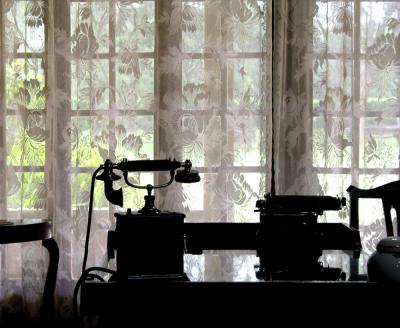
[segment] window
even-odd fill
[[[267,166],[265,137],[270,106],[264,92],[270,51],[269,22],[266,10],[269,1],[157,1],[153,0],[133,1],[90,1],[18,0],[2,3],[5,47],[2,51],[2,86],[5,91],[3,118],[7,127],[4,134],[8,149],[1,156],[6,156],[7,188],[1,191],[3,211],[11,219],[32,217],[53,218],[55,225],[55,234],[62,250],[62,268],[75,279],[80,274],[86,228],[91,176],[94,171],[107,157],[116,163],[125,157],[129,159],[150,159],[174,157],[179,160],[190,159],[201,174],[202,182],[191,185],[173,185],[158,193],[156,198],[161,209],[186,211],[188,220],[247,221],[258,220],[254,202],[264,194]],[[113,226],[115,211],[120,210],[106,201],[101,183],[95,187],[93,232],[88,265],[105,263],[107,230]],[[143,206],[143,191],[124,187],[122,182],[116,182],[114,188],[124,188],[124,207],[137,209]],[[136,184],[164,182],[161,174],[139,173],[130,175]]]

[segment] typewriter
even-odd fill
[[[272,196],[268,193],[265,198],[256,202],[256,211],[260,212],[260,223],[257,233],[257,250],[260,261],[259,269],[256,276],[265,280],[345,280],[345,273],[339,268],[324,267],[319,260],[324,250],[353,250],[356,257],[361,248],[360,236],[358,231],[339,223],[318,223],[318,216],[329,210],[338,211],[346,205],[346,199],[327,196],[300,196],[292,195]]]

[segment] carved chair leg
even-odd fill
[[[49,254],[49,264],[44,288],[42,305],[41,310],[41,320],[47,323],[53,321],[55,315],[54,296],[57,274],[58,270],[59,256],[59,249],[57,244],[53,238],[42,240],[42,245],[48,250]]]

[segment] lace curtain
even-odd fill
[[[258,221],[254,203],[270,190],[272,154],[273,150],[277,194],[320,194],[347,196],[345,190],[351,183],[367,189],[398,178],[398,71],[399,5],[394,2],[283,0],[191,0],[76,1],[72,0],[1,0],[1,63],[0,170],[6,178],[0,189],[0,207],[2,216],[12,220],[29,217],[52,219],[55,238],[61,251],[56,294],[58,316],[71,317],[72,290],[80,274],[86,230],[91,173],[108,158],[115,162],[123,159],[190,159],[201,174],[202,182],[188,186],[175,183],[156,194],[157,207],[186,213],[186,221]],[[3,314],[20,312],[37,317],[48,256],[38,243],[1,246],[1,309]],[[212,253],[202,256],[185,257],[185,268],[192,280],[250,280],[254,278],[254,256],[226,252]],[[108,266],[106,255],[107,231],[113,228],[115,211],[141,208],[144,193],[118,184],[124,191],[124,208],[110,206],[103,194],[103,185],[96,183],[94,212],[88,265]],[[380,215],[361,223],[365,249],[370,252],[383,232]],[[142,184],[162,182],[163,176],[151,172],[132,175],[132,181]],[[321,220],[348,222],[348,209],[335,213],[328,213]],[[382,213],[377,203],[365,212]]]
[[[312,83],[313,113],[313,161],[321,186],[326,194],[344,194],[345,189],[351,184],[368,189],[399,179],[399,81],[400,63],[399,50],[400,4],[396,2],[384,1],[350,1],[338,2],[322,1],[316,3],[313,13],[313,58],[312,65],[313,79]],[[360,201],[360,229],[364,251],[368,255],[375,250],[377,241],[385,235],[382,203],[377,201]],[[348,212],[341,214],[344,219],[348,218]]]
[[[346,189],[351,184],[368,189],[399,179],[399,58],[399,44],[400,4],[392,1],[275,1],[273,78],[275,161],[277,165],[277,193],[323,194],[348,198]],[[377,200],[360,201],[360,230],[364,254],[361,260],[361,273],[366,273],[366,260],[374,250],[379,239],[385,236],[382,203]],[[338,212],[326,212],[321,221],[348,223],[349,213],[348,207]],[[348,266],[348,258],[335,258],[333,265]]]
[[[57,311],[60,316],[71,317],[72,292],[81,271],[86,230],[91,176],[95,169],[108,158],[117,163],[123,159],[190,159],[201,175],[201,182],[193,185],[174,184],[155,194],[159,209],[184,212],[188,221],[256,221],[257,217],[253,210],[257,199],[264,195],[268,173],[268,133],[271,111],[270,98],[267,89],[271,54],[270,3],[266,1],[93,1],[1,1],[2,40],[1,45],[2,126],[1,170],[7,175],[7,184],[3,184],[1,201],[2,215],[10,220],[33,217],[53,219],[54,235],[60,249],[60,260],[56,292]],[[1,296],[3,315],[20,311],[37,317],[48,256],[38,243],[2,247],[2,264]],[[117,183],[113,186],[124,190],[124,208],[112,207],[105,198],[103,185],[97,182],[94,194],[94,211],[87,266],[114,266],[106,259],[107,231],[114,228],[114,212],[129,209],[137,210],[143,206],[143,192]],[[186,269],[192,279],[233,279],[241,269],[241,254],[212,254],[203,257],[187,256]],[[129,174],[133,183],[144,185],[162,182],[165,178],[160,173]],[[224,269],[213,270],[217,263]]]

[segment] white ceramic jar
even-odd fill
[[[378,242],[376,250],[368,259],[367,266],[368,280],[372,282],[400,282],[400,237],[387,237],[382,239]]]

